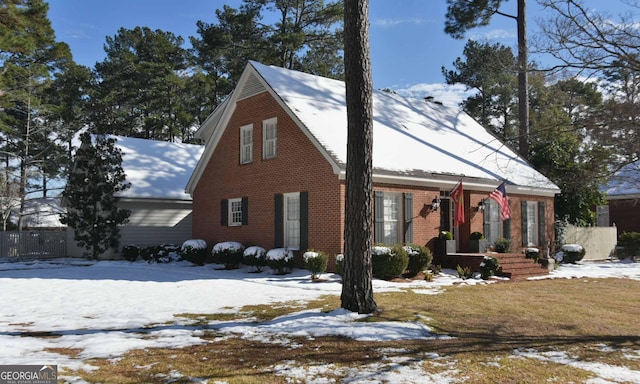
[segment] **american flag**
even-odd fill
[[[489,198],[497,202],[500,207],[500,217],[502,221],[506,220],[510,218],[510,209],[505,186],[505,182],[502,182],[496,189],[489,194]]]

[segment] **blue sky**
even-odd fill
[[[374,88],[389,88],[406,93],[421,95],[429,94],[446,99],[443,88],[444,77],[441,72],[442,65],[452,70],[452,62],[462,55],[466,39],[460,40],[453,39],[444,33],[445,0],[370,0],[370,32],[371,54]],[[196,35],[196,21],[201,20],[211,23],[216,22],[215,11],[227,4],[237,9],[241,0],[111,0],[107,1],[87,0],[49,0],[50,7],[49,16],[58,41],[63,41],[69,44],[76,62],[91,67],[97,62],[104,59],[103,47],[106,36],[114,36],[120,27],[131,28],[143,26],[172,32],[185,38]],[[503,17],[496,16],[488,27],[472,30],[467,37],[475,40],[497,42],[516,48],[516,21]],[[537,29],[536,20],[544,15],[536,1],[528,1],[528,26],[530,37]],[[503,11],[515,14],[516,0],[506,1]],[[615,8],[622,0],[606,1],[608,8]],[[598,5],[605,3],[600,0],[587,0],[588,4]],[[465,88],[458,87],[453,91],[458,93]]]

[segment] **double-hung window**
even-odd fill
[[[532,246],[539,245],[539,223],[538,202],[534,201],[527,201],[523,206],[523,210],[527,212],[523,212],[523,216],[525,228],[523,228],[523,232],[526,233],[523,240],[523,245],[528,246]]]
[[[289,249],[299,249],[300,247],[301,226],[300,215],[300,193],[289,193],[284,195],[284,237],[285,247]]]
[[[412,241],[412,228],[411,221],[405,221],[405,218],[412,218],[412,213],[413,195],[410,193],[403,193],[376,191],[375,196],[374,209],[375,218],[374,239],[376,243],[394,244]]]
[[[242,225],[242,219],[243,215],[242,206],[242,199],[238,198],[233,199],[228,199],[228,216],[229,214],[228,220],[229,226],[238,226]]]
[[[263,159],[275,158],[277,154],[277,118],[271,118],[263,121]]]
[[[253,160],[253,125],[249,124],[241,127],[240,130],[240,163],[243,164],[251,163]]]

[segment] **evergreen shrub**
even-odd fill
[[[380,246],[375,246],[372,250],[372,273],[374,277],[387,280],[400,276],[406,269],[409,263],[409,257],[403,247],[399,245],[392,246],[394,247]]]
[[[480,271],[480,275],[483,280],[487,280],[491,276],[495,275],[495,274],[499,268],[499,262],[497,258],[490,256],[485,256],[479,267]]]
[[[237,242],[230,241],[228,242],[222,242],[215,244],[212,250],[212,261],[217,264],[223,264],[226,270],[238,269],[243,259],[244,246]]]
[[[470,235],[470,240],[480,240],[484,239],[484,235],[480,232],[475,231],[477,232],[472,232]]]
[[[131,245],[127,245],[122,248],[122,257],[126,260],[132,262],[136,261],[139,256],[140,252],[140,248],[136,245],[130,244]]]
[[[495,252],[500,253],[507,253],[511,251],[511,240],[504,238],[498,238],[495,243]]]
[[[403,247],[408,256],[409,260],[407,267],[407,274],[411,277],[416,276],[417,274],[426,270],[429,268],[432,262],[433,258],[431,251],[426,247],[414,244],[410,244]]]
[[[159,245],[149,246],[141,248],[139,254],[142,259],[149,263],[167,263],[174,262],[183,260],[180,254],[180,247],[172,244],[165,244]]]
[[[311,279],[314,280],[318,279],[320,274],[326,271],[328,263],[328,256],[324,252],[320,251],[309,250],[303,254],[304,264],[305,262],[305,268],[311,272]]]
[[[539,258],[539,254],[540,252],[538,248],[526,248],[525,251],[525,258],[529,259],[533,259],[534,263],[537,263]]]
[[[197,265],[204,265],[207,255],[206,248],[207,250],[207,245],[205,241],[200,239],[191,239],[193,240],[188,240],[183,243],[180,250],[181,257],[185,260]]]
[[[277,274],[282,275],[290,273],[293,269],[294,265],[294,257],[292,251],[288,250],[284,248],[275,248],[277,249],[272,249],[267,252],[266,257],[267,258],[269,267]]]
[[[257,246],[250,246],[244,250],[243,255],[242,263],[249,266],[253,267],[255,272],[262,272],[264,267],[268,266],[268,261],[266,257],[266,251],[264,248]]]
[[[556,255],[556,259],[561,262],[570,264],[574,264],[579,261],[582,260],[586,253],[586,250],[581,245],[577,244],[566,244],[561,247],[559,254],[561,255]]]
[[[620,236],[618,243],[619,246],[622,247],[621,251],[618,253],[620,258],[629,258],[633,260],[637,257],[640,257],[640,232],[630,232],[624,231]]]

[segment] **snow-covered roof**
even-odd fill
[[[23,214],[23,228],[60,228],[67,227],[60,222],[60,214],[65,212],[65,210],[61,205],[61,197],[49,197],[47,198],[39,198],[27,200],[26,199]],[[12,223],[17,224],[19,211],[18,207],[15,207],[11,213],[10,219]]]
[[[116,147],[122,150],[123,156],[122,168],[125,172],[127,181],[131,183],[131,187],[118,195],[118,197],[133,198],[149,198],[183,200],[191,200],[190,194],[185,193],[184,188],[190,177],[204,150],[204,146],[151,140],[119,136],[113,136],[116,140]]]
[[[477,187],[494,188],[505,179],[512,192],[518,189],[551,195],[559,192],[559,188],[459,108],[376,90],[373,96],[373,157],[374,177],[395,177],[397,182],[421,182],[434,185],[444,180],[452,186],[460,178],[475,182]],[[344,82],[277,67],[269,66],[250,61],[232,96],[233,101],[258,93],[259,89],[269,91],[301,126],[305,133],[332,164],[336,173],[344,173],[347,155],[347,119]],[[207,162],[213,150],[208,148],[203,157],[203,162]],[[224,125],[229,120],[223,117],[215,119],[216,124]],[[215,133],[215,129],[202,125],[201,130]],[[232,113],[233,109],[225,107],[227,113]],[[199,178],[197,169],[194,177]]]
[[[640,195],[640,160],[636,161],[636,162],[628,164],[623,167],[611,178],[609,182],[602,190],[609,198],[621,198]]]

